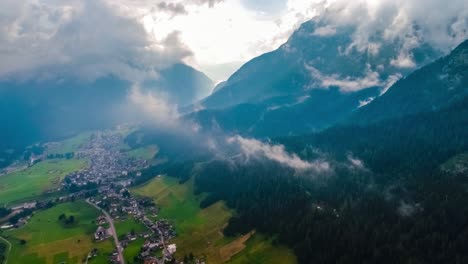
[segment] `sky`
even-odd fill
[[[107,71],[134,80],[148,74],[158,74],[151,68],[161,68],[180,60],[204,72],[216,82],[224,80],[242,64],[256,56],[275,49],[282,44],[299,24],[312,17],[312,13],[302,7],[306,1],[300,0],[170,0],[1,0],[0,5],[0,77],[18,73],[36,76],[38,69],[47,68],[49,72],[71,68],[82,77],[93,79]],[[41,71],[41,78],[46,78],[44,71]]]
[[[312,7],[312,1],[296,0],[236,0],[214,1],[210,3],[199,4],[206,1],[166,1],[130,1],[124,0],[120,2],[130,8],[136,8],[141,12],[140,16],[146,31],[154,38],[161,39],[175,31],[179,32],[180,40],[193,52],[193,56],[186,59],[187,63],[194,66],[207,74],[216,82],[224,80],[242,64],[254,57],[273,50],[279,47],[301,23],[313,17],[314,13],[312,8],[302,8],[306,5]]]
[[[0,78],[21,74],[22,77],[49,78],[52,73],[59,74],[70,72],[82,78],[91,80],[110,73],[132,81],[137,81],[152,76],[157,78],[158,70],[177,62],[182,61],[204,72],[217,83],[224,80],[244,63],[263,53],[274,50],[287,41],[292,32],[302,23],[310,19],[320,17],[327,25],[316,34],[332,34],[338,26],[354,25],[356,29],[352,49],[379,51],[380,43],[373,43],[371,37],[374,32],[384,32],[385,40],[391,40],[397,37],[405,37],[405,45],[395,61],[403,66],[412,66],[411,56],[407,51],[425,41],[446,52],[467,37],[468,0],[451,0],[449,4],[439,0],[213,0],[1,0],[0,8]]]

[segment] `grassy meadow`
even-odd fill
[[[69,173],[83,168],[86,166],[86,162],[81,160],[47,160],[38,163],[31,167],[5,175],[0,177],[0,204],[3,205],[37,198],[47,191],[58,187],[63,177]]]
[[[139,221],[136,220],[132,217],[129,218],[123,221],[114,221],[114,223],[118,237],[120,237],[129,233],[133,230],[134,232],[139,233],[146,231],[147,229],[145,225]]]
[[[216,263],[224,263],[231,261],[234,263],[249,263],[240,261],[258,257],[266,262],[260,263],[278,263],[291,264],[296,263],[293,253],[286,248],[278,247],[273,246],[270,240],[263,236],[255,234],[252,232],[246,236],[235,238],[230,238],[224,237],[222,231],[229,219],[233,216],[234,212],[228,208],[223,202],[218,202],[203,210],[198,206],[203,196],[195,196],[193,193],[193,181],[189,181],[183,184],[179,184],[177,179],[169,177],[162,177],[154,179],[148,183],[132,190],[133,194],[153,198],[157,205],[161,207],[159,218],[167,219],[174,223],[178,234],[171,242],[177,244],[176,258],[182,259],[185,254],[192,253],[199,257],[204,256],[209,264]],[[280,260],[283,262],[275,262],[275,258]]]
[[[257,233],[252,235],[249,239],[243,242],[244,247],[240,253],[234,255],[225,263],[234,264],[242,264],[246,263],[253,264],[261,264],[265,263],[274,264],[292,264],[297,263],[296,257],[292,251],[288,248],[283,246],[274,246],[271,239],[263,235]]]
[[[134,257],[138,256],[138,255],[140,252],[140,250],[143,245],[145,241],[145,239],[141,238],[136,239],[138,240],[133,241],[125,248],[123,253],[124,257],[125,260],[127,264],[130,264],[135,262]]]
[[[49,209],[37,212],[24,227],[4,233],[4,236],[12,243],[12,248],[9,257],[9,263],[42,263],[46,264],[51,263],[80,263],[87,254],[94,248],[100,249],[103,257],[100,262],[98,257],[90,263],[107,263],[107,254],[112,251],[113,245],[111,240],[94,243],[93,234],[96,228],[95,220],[99,213],[96,209],[82,201],[77,202],[61,204]],[[57,219],[62,214],[75,217],[75,223],[67,227]],[[26,243],[21,243],[22,239]]]
[[[137,148],[129,151],[126,153],[131,157],[132,157],[140,159],[149,160],[153,159],[158,152],[158,147],[154,145],[149,145],[149,146]]]
[[[77,151],[80,147],[83,144],[89,140],[92,134],[92,132],[85,132],[77,135],[73,137],[66,139],[47,149],[48,154],[63,154]]]

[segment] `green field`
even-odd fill
[[[57,143],[57,144],[52,147],[47,149],[47,153],[50,154],[63,154],[77,151],[80,147],[83,144],[89,140],[92,134],[92,132],[85,132],[77,135],[73,137],[69,138]]]
[[[94,208],[82,201],[78,201],[73,203],[60,204],[52,208],[42,211],[37,212],[30,220],[28,224],[21,228],[16,230],[5,232],[4,236],[11,242],[12,248],[9,258],[9,263],[81,263],[82,259],[94,248],[100,249],[105,258],[112,250],[113,246],[111,240],[96,243],[93,239],[93,234],[96,228],[94,221],[100,213]],[[70,226],[65,226],[57,219],[62,213],[68,216],[74,215],[76,223]],[[96,259],[95,263],[106,263]],[[27,241],[23,246],[21,240]]]
[[[133,230],[134,232],[139,233],[146,231],[147,229],[145,225],[131,217],[131,218],[128,219],[123,221],[115,221],[114,223],[115,227],[118,237],[125,235],[129,233]]]
[[[133,241],[125,248],[123,253],[125,261],[128,264],[134,263],[134,257],[138,256],[138,255],[140,252],[140,250],[143,245],[145,241],[143,238],[138,238],[137,240]]]
[[[38,163],[31,167],[0,177],[0,202],[2,205],[10,203],[19,202],[27,200],[35,199],[42,195],[45,191],[53,189],[59,186],[61,180],[69,173],[83,168],[86,166],[86,162],[81,160],[47,160]]]
[[[126,153],[131,157],[137,158],[140,159],[150,160],[154,158],[158,151],[158,150],[157,146],[153,145],[148,146],[131,150]]]
[[[278,263],[276,262],[267,262],[271,257],[279,257],[286,264],[295,262],[294,256],[291,251],[285,248],[273,247],[270,241],[266,238],[259,235],[255,235],[247,242],[253,245],[244,246],[240,244],[240,250],[224,250],[228,247],[235,247],[239,248],[239,242],[234,238],[227,238],[223,236],[222,230],[234,213],[232,210],[228,209],[223,202],[219,202],[205,209],[200,209],[199,204],[202,197],[193,195],[193,182],[190,181],[184,184],[179,184],[177,179],[169,177],[161,177],[153,180],[145,185],[131,191],[137,195],[154,198],[157,205],[162,208],[158,217],[167,219],[174,223],[178,234],[176,238],[170,242],[177,244],[177,250],[176,257],[182,259],[185,254],[192,253],[199,257],[205,256],[208,264],[217,263],[223,263],[234,255],[239,258],[249,258],[255,253],[260,254],[263,259],[268,260],[263,263]],[[277,255],[271,254],[276,251]]]
[[[233,256],[227,263],[234,264],[242,264],[246,263],[253,264],[261,264],[265,263],[274,264],[289,264],[297,263],[297,259],[291,250],[285,247],[277,246],[273,246],[272,241],[266,237],[260,234],[254,234],[245,244],[245,248],[239,253]]]

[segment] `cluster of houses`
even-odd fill
[[[88,160],[88,168],[70,173],[62,184],[64,189],[68,189],[72,185],[80,187],[84,187],[90,184],[94,184],[100,186],[113,184],[120,178],[126,178],[132,171],[136,174],[142,174],[137,171],[150,166],[146,160],[133,158],[120,151],[119,147],[122,140],[120,134],[109,132],[98,132],[93,134],[88,142],[82,145],[80,149],[74,155],[75,158]],[[131,181],[127,180],[128,184]]]
[[[70,190],[71,186],[80,187],[75,191],[50,201],[28,203],[13,209],[19,211],[29,209],[37,209],[44,208],[54,203],[73,201],[77,199],[87,198],[90,202],[106,211],[112,217],[109,221],[116,220],[123,221],[128,218],[132,218],[140,222],[147,227],[146,231],[137,234],[133,232],[119,238],[119,245],[109,257],[110,263],[122,263],[117,249],[125,248],[139,238],[143,238],[144,242],[141,247],[138,257],[142,263],[156,263],[175,262],[173,256],[177,249],[176,245],[167,243],[176,236],[175,227],[166,220],[156,218],[159,210],[152,199],[135,197],[131,195],[127,188],[132,183],[130,175],[140,176],[139,170],[149,167],[147,161],[129,157],[119,149],[122,138],[119,134],[108,132],[98,132],[93,135],[90,140],[81,147],[79,151],[74,153],[74,157],[88,160],[88,168],[68,174],[59,190]],[[94,236],[95,242],[103,241],[112,237],[112,230],[109,226],[108,219],[102,214],[95,221],[97,226]],[[98,249],[94,249],[87,256],[88,260],[99,255]],[[27,221],[27,216],[19,220],[17,225],[24,225]],[[94,188],[85,188],[89,186]]]
[[[125,248],[139,238],[143,238],[145,241],[140,250],[138,257],[142,262],[154,260],[157,252],[163,252],[162,257],[165,261],[169,261],[173,259],[173,255],[176,250],[176,244],[166,245],[166,241],[170,240],[176,236],[175,228],[171,223],[163,219],[155,220],[158,213],[158,208],[151,199],[132,196],[126,188],[121,185],[112,185],[112,187],[103,187],[99,189],[99,194],[88,200],[108,212],[112,219],[122,221],[131,217],[140,222],[147,227],[147,231],[140,233],[129,233],[120,238],[120,246]],[[105,216],[101,216],[95,220],[98,225],[106,224]],[[105,239],[105,236],[101,236],[96,232],[95,237]],[[103,228],[96,231],[105,232]]]

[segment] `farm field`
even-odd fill
[[[143,245],[145,241],[143,238],[138,238],[137,240],[133,241],[125,248],[123,253],[125,260],[127,264],[131,264],[135,262],[134,258],[140,253],[140,250]]]
[[[63,154],[77,151],[81,145],[88,141],[90,138],[92,134],[92,132],[84,132],[72,137],[64,140],[55,144],[51,147],[47,149],[48,154]]]
[[[126,153],[131,157],[142,159],[149,160],[153,159],[158,152],[158,147],[154,145],[149,145],[149,146],[137,148],[129,151]]]
[[[141,222],[134,219],[134,218],[131,217],[123,221],[114,221],[114,223],[118,237],[120,237],[129,233],[133,231],[137,233],[143,232],[147,230],[146,226],[141,223]]]
[[[3,235],[11,242],[12,248],[9,257],[9,263],[60,263],[64,262],[69,263],[81,263],[82,259],[94,248],[98,248],[103,256],[105,256],[112,251],[113,247],[111,240],[96,243],[93,239],[93,234],[96,228],[94,221],[99,214],[97,210],[82,201],[78,201],[72,203],[60,204],[52,208],[42,211],[37,212],[30,220],[27,225],[19,229],[6,232]],[[72,225],[66,226],[57,218],[62,214],[69,216],[74,216],[75,220]],[[97,258],[89,263],[106,263],[107,258],[104,258],[105,262],[101,261]]]
[[[234,264],[241,264],[245,263],[254,264],[261,264],[265,263],[274,264],[292,264],[297,263],[297,259],[293,253],[289,248],[282,246],[274,246],[271,239],[263,235],[256,233],[251,236],[247,241],[243,243],[246,247],[239,253],[234,255],[225,263]]]
[[[170,242],[177,244],[176,257],[180,259],[191,253],[199,257],[204,256],[208,263],[224,263],[229,260],[236,261],[232,263],[250,263],[248,262],[238,262],[244,260],[248,260],[253,257],[260,257],[267,262],[261,263],[296,263],[293,253],[287,248],[274,247],[269,239],[263,236],[251,233],[248,237],[234,238],[230,238],[224,237],[222,230],[234,213],[222,202],[218,202],[203,210],[198,206],[203,197],[193,195],[193,183],[191,180],[183,184],[179,184],[177,179],[169,177],[162,177],[154,179],[148,183],[132,190],[133,194],[153,198],[157,205],[162,208],[158,217],[166,219],[174,223],[177,231],[177,237]],[[283,262],[268,262],[274,258],[278,258]]]
[[[86,162],[82,160],[75,160],[48,160],[40,162],[31,167],[0,177],[0,200],[2,205],[29,200],[37,198],[48,190],[53,189],[59,186],[61,180],[69,173],[83,168],[86,166]]]

